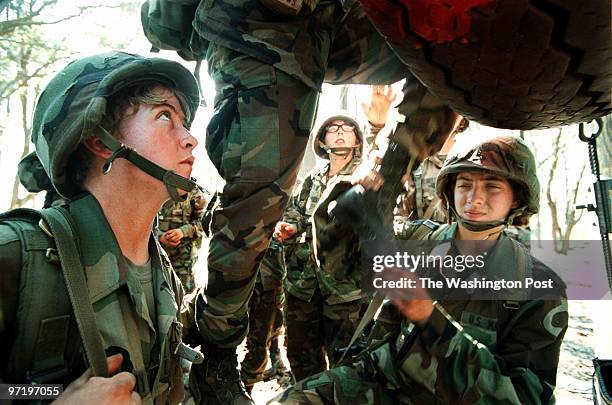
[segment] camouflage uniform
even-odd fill
[[[155,307],[150,309],[146,298],[144,284],[131,269],[131,265],[123,255],[98,203],[94,197],[88,194],[71,203],[68,208],[76,226],[75,232],[79,237],[83,261],[88,281],[87,285],[104,347],[107,351],[113,348],[122,348],[129,353],[129,362],[125,360],[124,369],[132,372],[137,378],[137,389],[144,403],[178,403],[183,398],[182,375],[179,358],[175,353],[177,340],[182,333],[180,312],[183,292],[166,255],[152,236],[149,242],[153,291],[162,291],[155,295]],[[14,373],[24,365],[15,364],[21,356],[15,351],[27,350],[35,352],[34,364],[39,356],[44,360],[45,347],[22,347],[19,341],[19,326],[27,314],[20,313],[19,305],[25,305],[19,292],[19,283],[25,283],[26,274],[20,274],[23,265],[20,260],[22,249],[14,221],[0,224],[0,262],[3,272],[0,332],[2,344],[2,379],[6,381],[26,383],[26,376]],[[87,369],[82,353],[65,358],[70,374],[61,376],[66,385]],[[43,231],[39,229],[36,236],[29,234],[30,243],[38,238],[45,238]],[[60,283],[58,294],[69,294]],[[39,341],[44,345],[52,345],[52,339]],[[79,344],[78,334],[70,337]],[[138,332],[138,340],[129,335]]]
[[[236,347],[244,337],[248,328],[247,303],[253,291],[256,269],[266,250],[275,225],[281,217],[292,190],[315,116],[320,87],[324,81],[331,83],[392,83],[411,75],[372,26],[358,3],[353,1],[339,2],[334,0],[306,1],[302,13],[294,17],[281,17],[272,13],[258,0],[201,1],[193,25],[198,34],[211,42],[206,55],[210,74],[216,85],[215,113],[207,128],[206,148],[212,161],[226,182],[221,199],[221,208],[214,213],[208,261],[209,283],[206,295],[199,302],[202,316],[199,321],[208,341],[224,348]]]
[[[421,328],[408,322],[395,310],[395,322],[385,326],[392,332],[350,365],[339,367],[303,380],[270,403],[299,404],[343,403],[366,404],[398,404],[469,403],[496,404],[501,403],[518,404],[555,403],[553,394],[561,343],[568,324],[567,302],[563,300],[535,300],[523,301],[518,308],[513,309],[501,301],[442,301],[434,310],[425,327]],[[534,277],[545,279],[556,276],[550,269],[534,259],[533,268]],[[448,227],[440,239],[451,239],[457,227]],[[496,258],[502,268],[512,261],[505,256]]]
[[[176,202],[169,200],[162,207],[158,215],[158,228],[155,233],[158,239],[168,230],[180,228],[184,236],[178,245],[174,247],[162,245],[168,254],[174,269],[187,293],[193,292],[195,286],[193,269],[198,257],[198,252],[201,246],[203,231],[202,218],[207,201],[202,191],[196,189],[188,194],[184,201]]]
[[[361,160],[356,156],[335,176],[327,181],[328,165],[316,169],[307,176],[301,188],[294,194],[284,215],[283,220],[296,226],[297,230],[294,239],[293,254],[287,259],[287,277],[285,283],[287,298],[287,354],[292,371],[298,380],[326,369],[326,353],[331,363],[334,349],[346,346],[355,329],[363,302],[363,295],[359,285],[361,272],[350,265],[352,257],[347,253],[345,263],[335,262],[332,268],[325,262],[320,263],[320,268],[315,262],[312,249],[312,234],[310,218],[328,183],[350,177]]]
[[[446,156],[437,154],[426,158],[413,172],[404,185],[405,191],[400,195],[397,208],[395,212],[396,220],[400,220],[430,219],[436,222],[442,223],[446,222],[446,215],[443,210],[439,205],[439,200],[436,196],[435,191],[435,182]],[[430,208],[432,202],[437,205]],[[426,213],[430,215],[425,216]]]
[[[136,375],[136,390],[147,404],[179,403],[184,396],[180,359],[193,352],[182,344],[182,335],[194,330],[193,307],[182,306],[183,291],[167,257],[152,234],[148,240],[149,265],[136,266],[126,259],[98,201],[68,177],[66,168],[84,136],[97,136],[118,157],[129,159],[139,158],[137,167],[162,169],[152,175],[170,187],[186,179],[167,171],[132,150],[117,149],[100,135],[108,99],[121,89],[145,78],[156,81],[185,95],[190,111],[194,112],[199,104],[199,94],[195,78],[178,63],[156,58],[147,58],[119,52],[111,52],[74,61],[52,79],[38,99],[33,122],[32,141],[36,146],[37,168],[43,168],[52,187],[71,201],[67,206],[49,208],[54,212],[65,210],[79,257],[85,272],[87,291],[82,291],[90,299],[101,344],[107,355],[118,352],[123,354],[122,370]],[[40,382],[69,384],[91,365],[86,357],[63,275],[57,248],[60,234],[53,234],[38,212],[21,210],[3,214],[0,223],[0,341],[0,380],[16,383]],[[32,176],[45,180],[40,172]],[[95,370],[100,376],[105,370]]]

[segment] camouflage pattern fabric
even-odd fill
[[[51,182],[43,166],[35,152],[32,152],[26,156],[19,162],[17,172],[20,182],[27,191],[35,193],[42,191],[49,191],[53,189]]]
[[[324,261],[319,268],[313,257],[312,240],[311,217],[328,184],[337,181],[349,178],[361,161],[359,158],[355,158],[334,177],[326,179],[329,168],[329,163],[320,168],[315,168],[305,179],[301,188],[295,192],[283,216],[283,221],[295,225],[297,229],[295,236],[289,241],[295,243],[294,252],[287,260],[287,277],[285,281],[285,289],[287,293],[305,301],[311,300],[318,286],[325,301],[330,305],[362,299],[362,295],[359,283],[361,274],[348,260],[343,262],[334,261],[333,266],[327,266]],[[347,260],[352,256],[347,255]]]
[[[156,235],[159,240],[163,233],[170,230],[180,228],[184,236],[178,245],[174,247],[166,246],[162,244],[170,259],[173,267],[187,293],[193,292],[195,286],[193,269],[198,257],[198,252],[201,246],[203,231],[202,221],[204,210],[207,204],[207,199],[203,192],[198,189],[196,189],[188,193],[184,201],[176,202],[169,200],[162,207],[158,215],[158,227],[156,231]]]
[[[208,261],[209,283],[205,295],[198,299],[199,326],[206,340],[220,347],[236,347],[244,337],[248,328],[247,304],[254,287],[256,270],[267,248],[275,225],[281,217],[290,195],[315,117],[320,86],[324,80],[333,84],[350,83],[385,84],[412,77],[369,22],[360,6],[356,3],[345,10],[335,1],[320,1],[309,15],[301,15],[282,22],[257,0],[241,1],[200,2],[194,26],[197,32],[211,42],[207,52],[209,71],[216,87],[215,113],[207,128],[206,147],[211,160],[226,181],[220,201],[221,207],[213,213]],[[303,67],[316,69],[320,73],[300,71]],[[289,51],[296,63],[286,60]]]
[[[170,261],[152,235],[149,246],[155,307],[149,309],[141,282],[132,271],[127,271],[129,264],[122,254],[110,227],[105,218],[97,201],[89,193],[69,204],[69,209],[75,225],[75,232],[79,237],[83,263],[87,277],[87,285],[104,347],[122,348],[130,354],[129,361],[124,360],[123,367],[133,373],[137,380],[136,388],[145,403],[179,403],[183,396],[183,387],[180,359],[176,354],[177,345],[181,340],[183,329],[180,323],[189,324],[193,321],[181,319],[180,309],[183,297],[183,291],[178,280],[171,270]],[[18,302],[19,296],[18,280],[26,275],[20,275],[22,268],[15,256],[22,257],[18,239],[9,226],[1,225],[0,230],[0,261],[3,265],[2,285],[7,285],[7,291],[3,290],[0,311],[0,318],[12,325],[19,320],[19,306],[9,304]],[[0,341],[11,342],[16,328],[4,329],[0,324]],[[1,358],[8,358],[11,347],[3,344]],[[38,235],[31,235],[32,241],[44,237],[41,229]],[[11,375],[2,375],[3,381],[14,381]]]
[[[233,50],[289,75],[313,89],[318,91],[324,81],[333,84],[365,83],[380,84],[391,83],[411,75],[371,24],[360,4],[352,0],[340,2],[335,0],[314,0],[310,6],[305,6],[300,14],[294,17],[282,17],[271,12],[258,0],[201,1],[193,23],[197,33],[210,42]],[[215,53],[209,47],[206,59],[210,62],[210,56]]]
[[[305,179],[301,187],[294,193],[282,220],[296,226],[297,232],[289,242],[293,244],[292,249],[294,253],[287,259],[287,277],[285,283],[285,290],[287,294],[287,356],[296,379],[300,379],[326,369],[327,365],[326,354],[331,363],[333,351],[346,345],[349,341],[358,322],[363,296],[359,285],[361,273],[352,266],[350,261],[342,262],[335,261],[333,267],[328,267],[322,262],[320,268],[314,260],[312,249],[312,225],[310,219],[328,183],[349,178],[361,161],[355,156],[337,175],[327,180],[329,164],[313,170]]]
[[[516,240],[520,242],[524,245],[529,249],[531,248],[531,230],[529,226],[516,226],[507,226],[505,230],[506,234],[511,238]]]
[[[43,208],[47,208],[53,205],[61,205],[65,204],[69,201],[60,195],[54,188],[43,166],[35,152],[32,152],[22,159],[18,165],[18,176],[21,183],[27,191],[35,193],[46,191]]]
[[[355,330],[360,318],[359,314],[362,307],[362,300],[358,300],[330,305],[326,301],[320,290],[317,288],[309,301],[304,301],[290,294],[287,295],[286,331],[287,347],[287,355],[292,371],[297,381],[327,369],[335,361],[334,354],[335,350],[347,346]]]
[[[426,158],[412,173],[408,178],[404,185],[405,191],[400,195],[397,208],[394,215],[403,219],[423,219],[425,214],[430,208],[432,201],[437,200],[435,186],[437,176],[444,162],[445,156],[438,154]],[[430,220],[442,223],[446,222],[447,217],[443,209],[438,205],[431,214]]]
[[[250,327],[246,342],[247,353],[241,365],[241,378],[247,387],[252,386],[256,383],[264,380],[264,374],[267,365],[269,352],[278,351],[278,339],[283,329],[285,316],[283,309],[285,298],[282,283],[286,272],[283,245],[273,240],[265,256],[260,265],[254,291],[249,303],[249,309]]]
[[[533,300],[521,301],[517,307],[506,306],[504,301],[443,301],[437,305],[426,325],[420,328],[404,320],[388,328],[392,332],[349,365],[333,369],[305,379],[270,402],[288,404],[323,404],[344,403],[367,404],[428,404],[437,403],[496,404],[555,403],[553,394],[561,343],[568,324],[567,300]],[[545,279],[556,275],[551,270],[535,259],[532,268],[534,277]],[[439,233],[439,240],[453,238],[456,227],[448,227],[448,231]],[[498,265],[516,262],[503,256]]]

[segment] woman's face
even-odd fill
[[[513,191],[508,179],[486,173],[474,172],[462,172],[457,175],[454,190],[454,200],[456,212],[462,217],[468,220],[478,222],[503,221],[507,218],[511,210],[518,206],[518,201],[515,200]]]
[[[330,148],[347,147],[352,147],[357,145],[357,139],[354,128],[349,130],[348,128],[353,126],[345,123],[343,120],[334,120],[327,128],[333,127],[333,129],[337,129],[335,132],[327,131],[324,140],[325,145]]]

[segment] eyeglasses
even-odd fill
[[[337,125],[338,124],[333,124],[326,127],[326,131],[330,133],[336,133],[340,128],[341,127],[343,131],[347,132],[354,131],[355,127],[351,125],[347,124]]]

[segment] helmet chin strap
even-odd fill
[[[322,149],[326,151],[329,154],[333,154],[339,156],[346,156],[350,154],[354,149],[358,149],[360,147],[359,145],[347,147],[335,147],[331,148],[323,145],[321,145]]]
[[[478,221],[472,221],[460,216],[454,208],[450,208],[452,213],[460,224],[467,229],[472,232],[482,232],[496,228],[502,225],[507,225],[507,221],[488,221],[484,222]]]
[[[106,174],[111,170],[113,162],[116,158],[123,158],[129,161],[146,173],[164,183],[170,196],[173,201],[178,202],[184,201],[185,197],[180,196],[178,190],[191,191],[199,187],[194,178],[188,179],[162,167],[143,157],[130,147],[121,143],[102,127],[98,125],[96,135],[104,145],[112,151],[112,155],[107,159],[103,166],[103,173]]]

